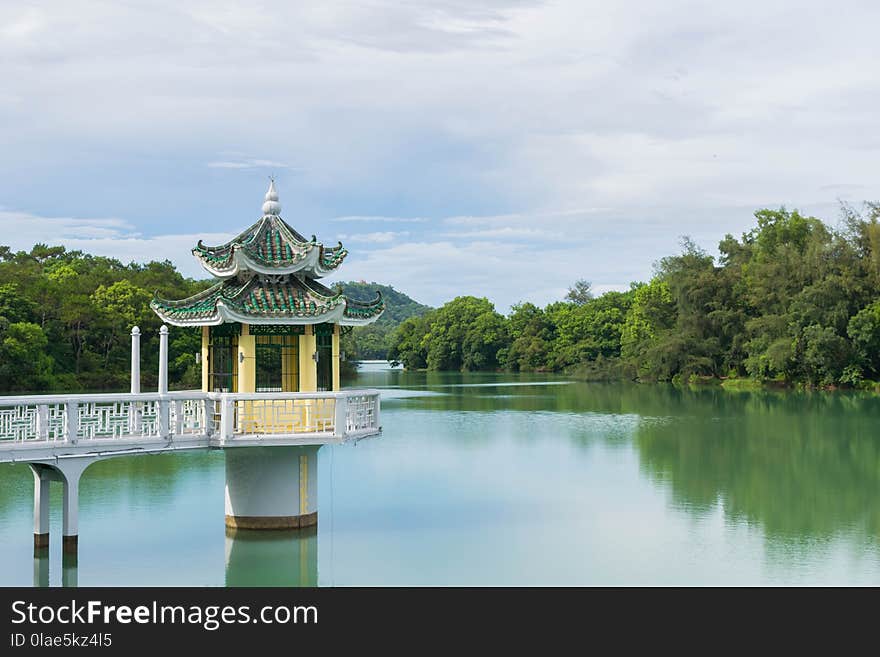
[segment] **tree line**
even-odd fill
[[[718,244],[719,257],[713,257],[688,238],[683,238],[681,253],[660,259],[649,282],[634,282],[626,292],[612,291],[594,297],[587,281],[577,281],[565,299],[541,308],[529,302],[519,303],[504,317],[486,298],[458,297],[440,308],[402,322],[392,338],[388,357],[412,369],[459,370],[568,371],[589,379],[622,379],[648,382],[711,379],[767,381],[816,387],[870,385],[880,377],[880,203],[866,203],[860,210],[843,204],[839,225],[832,228],[816,218],[782,208],[755,211],[756,225],[738,239],[729,234]]]
[[[29,251],[14,252],[7,246],[0,246],[0,392],[15,392],[120,390],[128,388],[130,364],[130,330],[135,324],[141,328],[142,373],[144,387],[155,387],[158,367],[158,333],[161,322],[148,306],[154,294],[173,299],[188,296],[206,287],[210,282],[185,279],[169,261],[124,264],[117,260],[68,250],[63,247],[37,244]],[[169,339],[169,380],[172,385],[189,388],[200,387],[200,371],[195,359],[200,347],[199,329],[174,328]]]

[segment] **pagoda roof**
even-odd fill
[[[340,242],[334,247],[326,247],[317,241],[315,235],[308,241],[278,216],[265,215],[228,243],[217,246],[205,246],[200,240],[192,252],[208,272],[217,278],[231,278],[245,271],[263,274],[289,274],[302,271],[316,277],[324,276],[337,269],[348,253]]]
[[[195,326],[216,325],[228,322],[241,322],[251,324],[314,324],[328,322],[348,326],[366,325],[374,321],[384,312],[385,304],[378,292],[376,299],[370,302],[357,302],[311,279],[294,275],[286,276],[254,275],[247,278],[226,279],[199,293],[183,300],[175,301],[154,298],[150,305],[164,322],[178,326]]]
[[[348,253],[340,241],[335,247],[326,247],[313,235],[309,241],[284,221],[280,215],[281,208],[273,180],[271,180],[262,209],[263,216],[231,241],[218,246],[205,246],[200,240],[192,252],[208,272],[217,278],[231,278],[245,271],[273,275],[303,272],[315,277],[327,275],[338,268]]]

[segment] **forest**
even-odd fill
[[[880,377],[880,203],[867,203],[858,209],[844,205],[836,228],[787,208],[757,210],[753,229],[737,238],[727,235],[718,246],[717,258],[684,237],[681,252],[658,260],[650,281],[631,283],[628,290],[594,295],[587,280],[575,281],[565,298],[541,308],[529,302],[518,303],[505,317],[485,298],[461,296],[436,309],[428,308],[389,286],[363,282],[338,283],[352,297],[365,300],[381,290],[388,309],[374,325],[355,329],[343,337],[342,348],[348,360],[390,357],[411,369],[483,371],[492,370],[565,372],[582,379],[685,382],[722,381],[728,387],[771,384],[813,387],[876,387]],[[171,299],[187,297],[211,283],[183,277],[170,262],[129,263],[38,243],[28,252],[0,246],[0,392],[125,390],[128,386],[131,326],[142,328],[143,389],[156,387],[159,320],[148,306],[154,294]],[[200,379],[196,357],[201,339],[197,329],[173,328],[169,348],[169,379],[174,388],[198,388]]]
[[[585,379],[682,382],[721,381],[731,386],[774,384],[813,387],[875,387],[880,370],[880,203],[867,203],[858,209],[842,204],[840,224],[832,228],[816,218],[785,208],[755,211],[756,225],[738,239],[729,234],[719,243],[717,259],[688,238],[682,238],[681,253],[659,259],[648,282],[631,282],[629,289],[594,296],[586,279],[572,285],[566,298],[541,308],[525,301],[503,317],[486,298],[459,297],[426,314],[403,321],[393,338],[388,356],[412,369],[466,370],[563,371]]]
[[[210,282],[185,279],[169,261],[126,265],[114,259],[94,256],[56,246],[37,244],[29,251],[12,252],[9,247],[0,246],[0,390],[7,392],[42,392],[126,390],[129,384],[131,327],[138,324],[142,332],[142,372],[144,389],[155,389],[157,376],[158,332],[161,322],[148,306],[155,292],[165,298],[182,298],[205,288]],[[201,375],[194,356],[200,350],[200,332],[196,329],[175,328],[171,331],[169,343],[169,379],[176,387],[199,388]]]

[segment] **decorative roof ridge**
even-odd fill
[[[360,301],[346,297],[347,304],[356,308],[371,309],[385,304],[380,290],[376,290],[376,298],[370,301]]]
[[[341,292],[337,292],[326,286],[314,279],[306,277],[297,277],[297,279],[313,294],[318,297],[329,300],[334,300],[344,295]]]
[[[159,296],[158,290],[155,291],[151,304],[156,303],[167,307],[174,308],[182,307],[193,303],[199,301],[205,300],[209,298],[213,295],[217,295],[221,289],[227,282],[226,280],[221,280],[208,288],[188,297],[178,300],[169,300]]]
[[[264,220],[268,218],[268,214],[259,219],[226,243],[214,246],[206,246],[201,238],[199,239],[196,247],[192,249],[193,254],[197,251],[204,253],[231,250],[237,246],[251,243],[254,239],[259,231]]]
[[[300,244],[317,244],[317,237],[313,234],[310,240],[306,240],[304,236],[303,236],[278,215],[267,215],[268,218],[278,225],[279,229],[287,235],[284,235],[291,240]]]

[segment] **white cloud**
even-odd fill
[[[508,226],[504,227],[467,231],[454,231],[442,233],[444,237],[470,240],[479,239],[506,239],[540,241],[564,241],[568,239],[566,235],[555,230],[544,230],[537,228],[520,228]]]
[[[0,209],[0,232],[5,240],[11,240],[16,247],[28,248],[38,242],[47,242],[54,239],[77,238],[98,239],[118,236],[124,232],[133,230],[133,226],[120,218],[84,218],[62,217],[44,217],[29,213]]]
[[[346,234],[339,235],[340,239],[345,239],[352,242],[379,244],[389,243],[400,239],[409,235],[409,231],[378,231],[380,232],[363,233],[344,235]]]
[[[4,235],[0,242],[11,247],[13,251],[22,250],[29,251],[37,242],[52,245],[63,245],[71,250],[81,250],[90,254],[115,258],[123,262],[147,262],[153,260],[171,260],[184,275],[204,279],[207,275],[190,253],[200,238],[207,244],[222,244],[235,236],[228,233],[174,234],[146,237],[132,230],[130,225],[118,219],[100,219],[57,217],[44,217],[24,212],[0,211],[0,234]]]
[[[287,169],[291,168],[286,163],[262,159],[244,159],[240,160],[225,160],[208,162],[208,168],[228,169],[251,169],[262,168]]]
[[[23,232],[6,232],[23,246],[57,236],[128,254],[153,247],[186,263],[194,236],[247,225],[234,183],[272,168],[297,173],[294,190],[280,189],[283,204],[309,220],[359,224],[361,240],[345,269],[390,282],[432,304],[458,292],[491,294],[503,305],[523,298],[556,299],[575,278],[591,278],[597,290],[647,277],[652,261],[675,250],[679,234],[690,234],[710,250],[724,233],[748,229],[754,208],[786,204],[833,220],[836,198],[879,199],[880,95],[876,72],[880,4],[866,0],[744,0],[739,3],[560,0],[552,3],[509,0],[262,2],[156,0],[147,7],[136,3],[34,2],[0,4],[0,203],[34,211]],[[185,180],[169,218],[130,219],[131,213]],[[120,181],[104,181],[102,174],[118,167],[126,179],[147,181],[115,204],[106,205]],[[61,206],[64,215],[103,216],[109,206],[117,219],[38,220]],[[45,175],[52,180],[35,200],[27,181]]]
[[[418,217],[399,217],[377,216],[345,216],[332,218],[331,221],[336,222],[365,222],[388,223],[425,223],[429,219]]]

